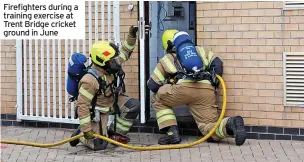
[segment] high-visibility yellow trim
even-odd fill
[[[90,116],[88,116],[84,118],[79,120],[81,126],[86,124],[90,122],[91,122],[91,120]]]
[[[165,79],[161,72],[157,69],[159,68],[155,68],[154,73],[158,78],[161,82],[164,82]]]
[[[118,56],[121,57],[125,62],[127,59],[125,55],[125,54],[122,53]]]
[[[175,115],[167,115],[163,116],[157,119],[158,124],[162,124],[160,123],[170,120],[176,120],[176,119]]]
[[[135,47],[135,45],[132,46],[127,43],[127,40],[125,40],[124,43],[124,45],[127,49],[128,50],[130,51],[134,49]]]
[[[116,123],[116,127],[120,130],[124,132],[128,132],[130,128],[127,127],[117,122]]]
[[[190,80],[180,79],[177,83],[177,84],[182,83],[191,83],[195,81]],[[212,83],[208,80],[203,80],[199,81],[196,82],[200,83],[210,84]]]
[[[126,127],[130,128],[133,124],[132,122],[125,120],[117,116],[117,118],[116,118],[118,123],[119,123]]]
[[[202,48],[198,48],[200,52],[199,52],[203,60],[204,68],[205,70],[206,68],[209,64],[209,62],[206,57],[206,53],[204,49]]]
[[[222,137],[225,138],[225,135],[223,131],[224,120],[223,120],[220,125],[218,129],[219,129],[219,132]]]
[[[110,109],[110,107],[102,107],[96,106],[95,109],[103,112],[108,112]]]
[[[87,98],[91,100],[92,100],[94,96],[87,91],[82,87],[80,87],[79,92],[80,93]]]
[[[172,109],[164,109],[159,111],[156,113],[156,115],[157,119],[165,115],[171,115],[169,114],[174,115],[174,113]]]
[[[163,60],[170,71],[172,73],[176,73],[177,71],[176,67],[175,67],[167,56],[166,54],[163,58]]]

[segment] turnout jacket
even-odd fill
[[[176,57],[176,53],[168,53],[162,58],[161,58],[149,79],[147,83],[148,87],[152,92],[156,93],[161,86],[165,84],[170,75],[173,75],[177,73],[177,69],[175,64],[174,61],[174,57]],[[214,69],[215,73],[221,76],[222,76],[223,72],[223,64],[219,57],[217,56],[211,51],[202,47],[200,47],[196,46],[196,48],[202,61],[204,66],[203,68],[209,72],[210,72],[210,70]],[[214,89],[214,88],[209,80],[203,80],[196,82],[190,81],[192,80],[183,79],[179,79],[177,83],[175,84],[178,84],[183,85],[188,87],[205,88],[209,88]],[[176,63],[180,64],[179,62]]]
[[[97,79],[93,76],[91,74],[87,74],[82,77],[82,78],[79,83],[79,94],[77,102],[78,108],[78,114],[80,122],[80,127],[82,132],[86,132],[92,130],[91,121],[92,121],[91,117],[90,110],[92,107],[91,103],[94,96],[98,93],[99,87],[99,83]],[[128,60],[135,47],[136,39],[128,35],[126,39],[123,41],[119,47],[120,54],[118,59],[120,64],[122,64]],[[113,105],[114,101],[114,96],[109,97],[105,97],[104,94],[102,94],[97,96],[96,107],[95,105],[95,110],[99,110],[102,113],[108,113]],[[92,68],[98,72],[101,77],[106,83],[107,85],[112,83],[114,79],[113,75],[106,74],[105,70],[93,64]],[[111,91],[109,86],[106,90],[106,94],[107,96],[111,94]]]

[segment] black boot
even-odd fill
[[[162,145],[175,144],[179,144],[181,142],[181,138],[179,134],[179,131],[177,126],[170,126],[169,130],[168,131],[166,136],[159,138],[158,143],[158,144]]]
[[[240,116],[236,116],[234,117],[230,117],[227,122],[226,127],[227,134],[233,136],[235,138],[235,142],[237,146],[243,145],[246,140],[246,131],[244,125],[244,121],[242,117]]]
[[[79,139],[75,139],[75,140],[69,142],[72,147],[74,147],[81,141]],[[72,137],[79,135],[81,132],[79,127],[76,131],[75,130],[71,136]]]

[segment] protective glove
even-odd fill
[[[138,27],[136,27],[132,25],[129,29],[129,35],[134,38],[136,37],[136,34],[138,30]]]
[[[93,139],[94,138],[93,134],[95,133],[91,130],[87,132],[84,132],[84,138],[87,139]]]

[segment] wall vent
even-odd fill
[[[284,1],[284,10],[295,10],[304,9],[304,1],[300,0],[302,1]]]

